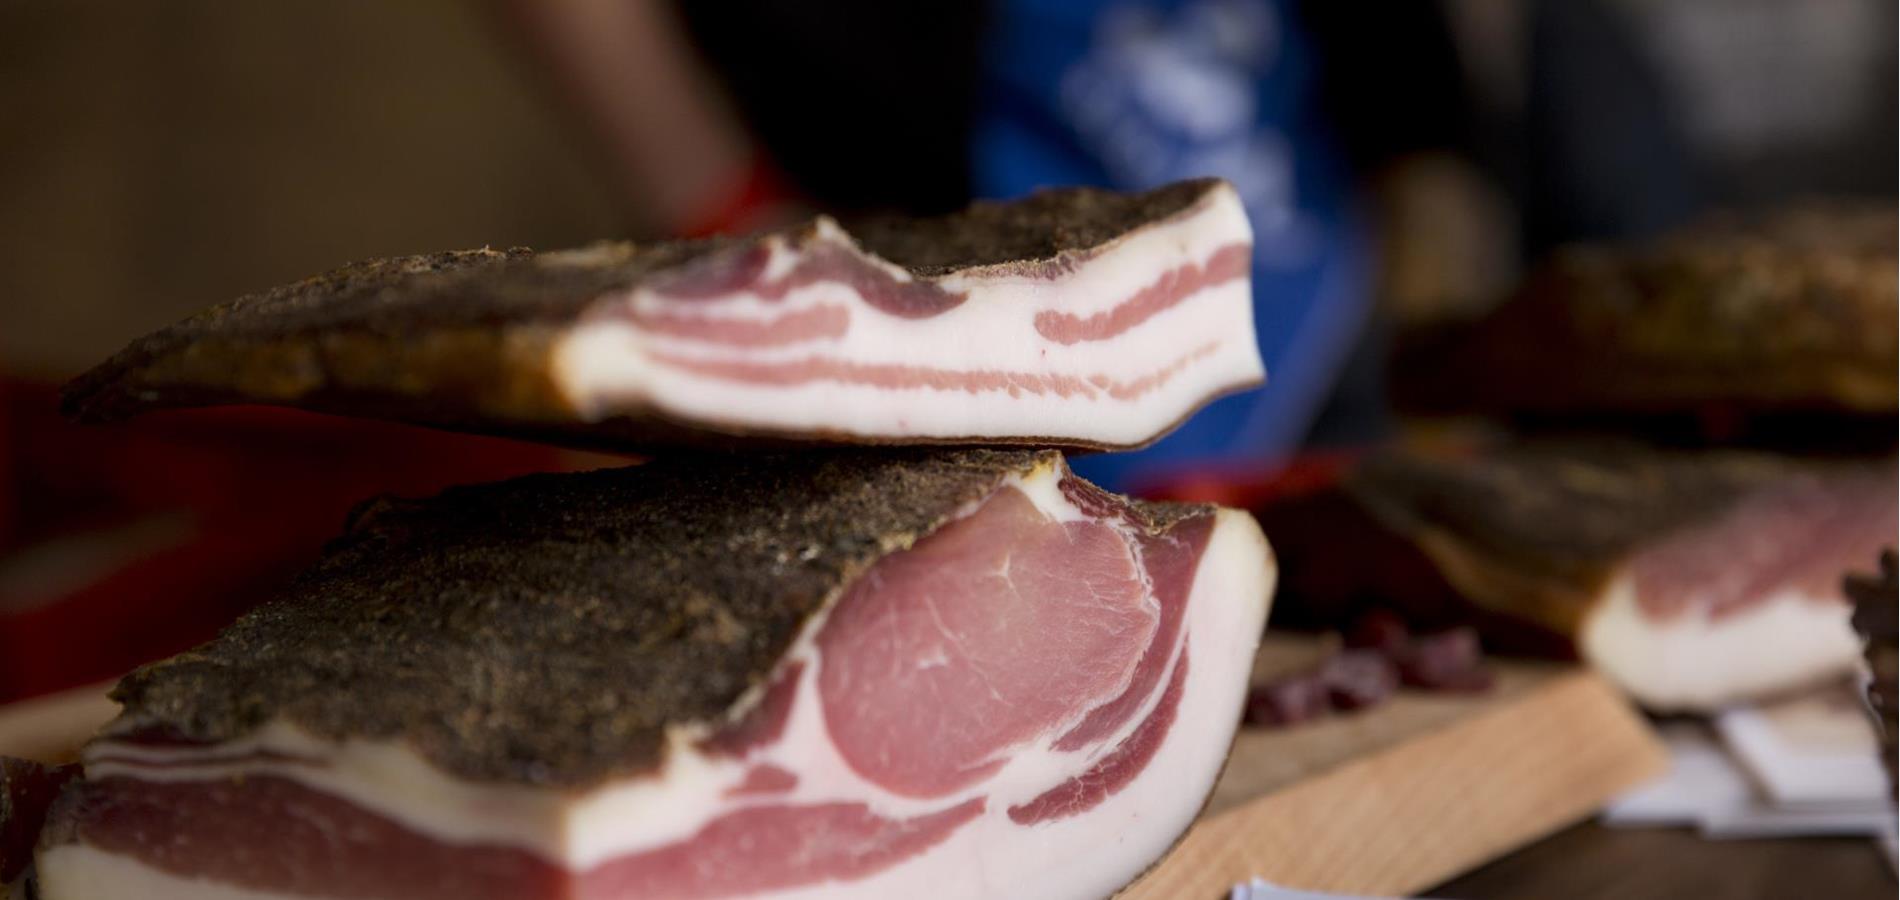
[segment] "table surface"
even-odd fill
[[[1864,838],[1824,838],[1710,841],[1687,829],[1613,829],[1586,822],[1485,865],[1422,895],[1445,900],[1677,900],[1681,898],[1719,898],[1723,900],[1786,900],[1790,898],[1828,898],[1834,900],[1896,897],[1896,878],[1872,840]]]

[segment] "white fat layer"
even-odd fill
[[[1847,604],[1799,590],[1784,590],[1746,608],[1715,617],[1700,610],[1658,622],[1641,611],[1632,579],[1627,575],[1614,580],[1596,611],[1584,623],[1579,642],[1584,657],[1645,706],[1657,710],[1711,710],[1730,702],[1812,682],[1851,671],[1860,657],[1860,644],[1850,624],[1851,611]]]
[[[947,290],[968,292],[968,300],[952,310],[920,321],[891,316],[866,305],[847,285],[816,283],[770,301],[744,291],[722,298],[674,300],[644,289],[610,301],[637,312],[761,321],[828,305],[850,310],[850,327],[843,336],[775,347],[734,347],[650,332],[625,319],[605,315],[569,331],[556,351],[555,375],[576,409],[596,418],[651,406],[677,418],[716,427],[831,432],[869,437],[1062,437],[1116,444],[1142,443],[1189,413],[1207,397],[1264,377],[1253,332],[1251,288],[1245,276],[1203,289],[1113,339],[1064,345],[1044,338],[1035,329],[1036,315],[1049,310],[1085,318],[1127,300],[1167,268],[1187,261],[1203,266],[1218,248],[1251,239],[1249,226],[1236,197],[1223,189],[1193,213],[1130,235],[1057,280],[976,272],[949,276],[939,282]],[[855,363],[1107,378],[1126,384],[1179,365],[1161,385],[1130,399],[1114,399],[1092,384],[1093,397],[1048,392],[876,387],[819,380],[792,386],[755,385],[701,376],[648,359],[655,351],[705,360],[792,361],[820,357]],[[793,265],[795,253],[774,242],[768,273]],[[844,236],[820,229],[822,235],[843,242]]]
[[[871,879],[801,892],[793,896],[907,896],[929,887],[931,896],[996,896],[1001,885],[1040,885],[1035,895],[1094,897],[1120,886],[1153,861],[1191,821],[1211,785],[1230,742],[1272,589],[1272,559],[1257,525],[1244,513],[1222,510],[1198,569],[1184,624],[1192,660],[1176,723],[1154,758],[1133,783],[1087,814],[1026,827],[1009,821],[1006,810],[1076,773],[1137,725],[1146,709],[1101,745],[1069,755],[1047,749],[1058,728],[982,784],[952,797],[922,800],[894,796],[858,778],[838,754],[825,729],[810,642],[804,642],[808,665],[785,737],[744,762],[703,757],[682,739],[663,777],[626,781],[579,797],[532,789],[483,786],[447,777],[398,745],[360,745],[335,751],[329,768],[257,764],[127,772],[143,778],[230,777],[267,771],[334,793],[445,841],[502,841],[533,849],[578,871],[620,854],[685,838],[711,817],[739,806],[723,795],[754,763],[769,762],[799,774],[797,789],[745,802],[863,801],[884,816],[904,817],[935,812],[977,795],[989,797],[984,815],[960,828],[945,844]],[[64,849],[42,855],[41,870],[86,868],[97,872],[60,871],[51,883],[84,884],[87,890],[45,894],[48,899],[168,896],[144,890],[150,870],[127,861],[111,867],[92,866],[99,854],[67,854]],[[1051,514],[1080,515],[1054,488],[1060,470],[1041,469],[1020,480],[1019,486]],[[274,728],[255,742],[276,750],[282,741],[306,752],[322,749]],[[101,763],[87,767],[92,778],[108,771]],[[239,892],[229,897],[266,897],[270,894]]]

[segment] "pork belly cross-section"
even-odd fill
[[[132,674],[117,691],[125,711],[84,754],[85,776],[61,797],[42,836],[37,866],[46,899],[335,897],[339,898],[1100,897],[1129,882],[1169,848],[1198,812],[1232,740],[1274,576],[1269,550],[1251,516],[1210,506],[1141,503],[1106,493],[1073,476],[1054,451],[898,451],[685,461],[452,490],[431,501],[371,506],[311,572],[207,646]]]
[[[66,410],[82,420],[109,420],[160,407],[231,403],[277,404],[593,446],[645,449],[683,443],[725,445],[744,440],[837,444],[1012,444],[1088,448],[1134,447],[1154,440],[1215,396],[1255,385],[1264,377],[1253,330],[1250,279],[1251,230],[1236,193],[1223,182],[1194,180],[1135,195],[1081,188],[1049,191],[936,219],[885,219],[844,227],[828,217],[754,237],[637,245],[619,242],[554,253],[485,250],[373,261],[237,300],[144,338],[68,386]]]

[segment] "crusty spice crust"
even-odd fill
[[[1052,278],[1131,233],[1171,219],[1196,207],[1223,184],[1217,179],[1192,179],[1135,194],[1085,187],[1045,190],[1011,202],[979,202],[953,215],[927,219],[876,218],[851,222],[851,231],[865,249],[907,269],[919,277],[935,277],[973,269],[1009,268],[1008,274]]]
[[[573,251],[537,254],[525,249],[465,251],[366,261],[229,302],[146,336],[66,385],[61,406],[67,416],[86,422],[113,421],[151,409],[236,403],[261,403],[329,409],[338,401],[361,396],[395,409],[440,408],[464,417],[533,421],[569,417],[573,412],[554,385],[548,362],[557,327],[578,317],[599,295],[657,270],[675,266],[717,249],[718,241],[643,246],[604,243]]]
[[[377,501],[360,508],[342,537],[280,597],[247,615],[208,645],[130,674],[114,693],[125,708],[121,726],[201,741],[234,739],[280,717],[323,737],[400,739],[449,772],[475,779],[575,786],[655,767],[668,724],[719,721],[747,690],[765,679],[801,629],[855,574],[886,553],[905,546],[1012,473],[1053,461],[1033,452],[896,453],[687,458],[581,474],[532,476],[496,484],[455,488],[425,502]]]
[[[317,736],[401,741],[449,773],[476,780],[578,788],[652,769],[661,762],[668,726],[725,721],[752,688],[767,679],[807,622],[878,558],[904,548],[1015,474],[1063,464],[1053,451],[891,449],[740,457],[709,454],[581,474],[543,475],[449,491],[423,502],[383,500],[365,505],[321,560],[274,600],[248,614],[208,645],[134,672],[114,692],[125,711],[109,732],[202,742],[239,738],[276,719],[291,722]],[[1136,506],[1137,519],[1157,529],[1179,519],[1182,508]]]
[[[646,283],[698,277],[746,257],[766,235],[651,244],[607,243],[557,253],[481,250],[369,261],[235,300],[143,338],[67,385],[61,404],[66,415],[84,422],[115,421],[152,409],[237,403],[260,403],[401,420],[450,428],[574,437],[563,442],[643,449],[672,444],[703,445],[734,437],[714,424],[674,423],[647,428],[622,423],[597,426],[555,384],[552,350],[561,331],[587,315],[603,297]],[[1219,188],[1220,182],[1200,179],[1134,195],[1082,188],[1042,192],[1014,202],[977,204],[964,212],[936,219],[867,221],[856,234],[864,247],[927,281],[958,272],[1052,277],[1128,235],[1190,210]],[[821,229],[809,222],[774,233],[794,244],[812,239]]]
[[[1671,451],[1610,439],[1550,439],[1499,444],[1469,455],[1434,454],[1403,449],[1373,455],[1346,476],[1341,487],[1378,522],[1417,546],[1467,599],[1482,607],[1511,613],[1560,634],[1575,634],[1611,579],[1637,552],[1674,533],[1719,519],[1756,490],[1796,478],[1866,476],[1885,462],[1804,460],[1742,451]]]

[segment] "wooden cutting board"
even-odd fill
[[[1475,697],[1405,692],[1371,710],[1282,729],[1243,729],[1205,812],[1180,845],[1151,872],[1120,896],[1126,900],[1221,897],[1234,883],[1258,876],[1286,887],[1396,897],[1416,893],[1588,817],[1616,794],[1664,771],[1668,756],[1640,714],[1601,677],[1580,667],[1546,663],[1492,661],[1498,681],[1492,691]],[[1302,639],[1271,637],[1262,651],[1262,660],[1311,651]]]
[[[1589,816],[1613,795],[1661,771],[1667,758],[1643,719],[1600,677],[1576,667],[1540,663],[1494,662],[1499,681],[1492,691],[1477,697],[1406,692],[1374,709],[1283,729],[1244,729],[1201,819],[1168,858],[1121,896],[1130,900],[1221,897],[1233,883],[1255,876],[1302,889],[1398,896],[1417,892]],[[71,761],[79,745],[117,710],[98,686],[0,708],[0,754],[54,761]],[[1312,640],[1275,636],[1262,650],[1263,664],[1314,653]]]

